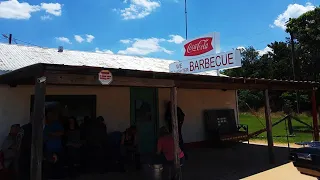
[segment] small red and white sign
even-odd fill
[[[184,58],[187,59],[193,59],[198,58],[204,56],[212,55],[220,52],[220,34],[216,32],[214,32],[189,40],[185,41],[184,44]]]
[[[108,85],[112,82],[113,78],[112,73],[110,71],[106,70],[103,70],[99,72],[98,76],[99,76],[98,78],[101,84],[104,85]]]

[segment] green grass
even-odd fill
[[[256,114],[256,116],[250,113],[241,113],[240,116],[240,124],[244,124],[248,125],[249,131],[249,133],[251,133],[259,130],[265,128],[265,121],[264,114]],[[282,143],[286,143],[287,142],[285,121],[284,123],[284,121],[273,127],[272,132],[274,137],[273,138],[274,142]],[[289,138],[290,143],[305,141],[311,141],[313,138],[312,133],[304,133],[294,132],[294,136]],[[298,118],[302,121],[310,125],[312,125],[312,117],[311,117],[307,115],[299,115]],[[277,113],[274,113],[271,115],[272,119],[272,123],[274,123],[278,121],[284,117],[285,115]],[[294,120],[292,120],[293,129],[301,128],[307,130],[305,129],[309,129],[304,125]],[[252,139],[262,140],[266,140],[266,132],[265,132]],[[282,137],[277,137],[280,136]]]

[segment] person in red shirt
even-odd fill
[[[166,162],[164,163],[169,164],[173,164],[174,158],[174,140],[171,133],[169,131],[166,127],[162,127],[160,130],[160,136],[158,140],[157,147],[157,154],[159,155],[163,154],[165,156]],[[180,163],[183,164],[184,158],[184,153],[179,147],[178,151],[179,153]]]

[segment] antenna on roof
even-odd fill
[[[11,44],[12,42],[12,34],[9,34],[8,43]]]
[[[11,44],[12,42],[12,34],[9,34],[9,38],[6,34],[2,34],[2,36],[8,39],[8,43]]]
[[[59,46],[58,48],[58,52],[63,52],[63,46]]]

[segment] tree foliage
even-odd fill
[[[307,81],[320,81],[320,9],[319,7],[314,10],[306,13],[295,19],[290,19],[287,25],[287,32],[294,37],[294,59],[292,60],[291,38],[289,37],[283,42],[274,41],[267,46],[273,50],[259,57],[259,52],[252,46],[248,47],[241,53],[242,57],[242,68],[227,70],[223,73],[229,76],[259,78],[289,80],[293,80],[295,75],[296,80]],[[270,91],[271,105],[274,111],[282,110],[284,106],[289,106],[295,108],[297,103],[296,92],[290,92]],[[245,90],[241,90],[239,93],[239,108],[242,110],[247,110],[248,108],[247,104],[253,108],[257,109],[263,106],[263,95],[261,92]],[[310,110],[310,92],[299,92],[299,96],[300,110]]]

